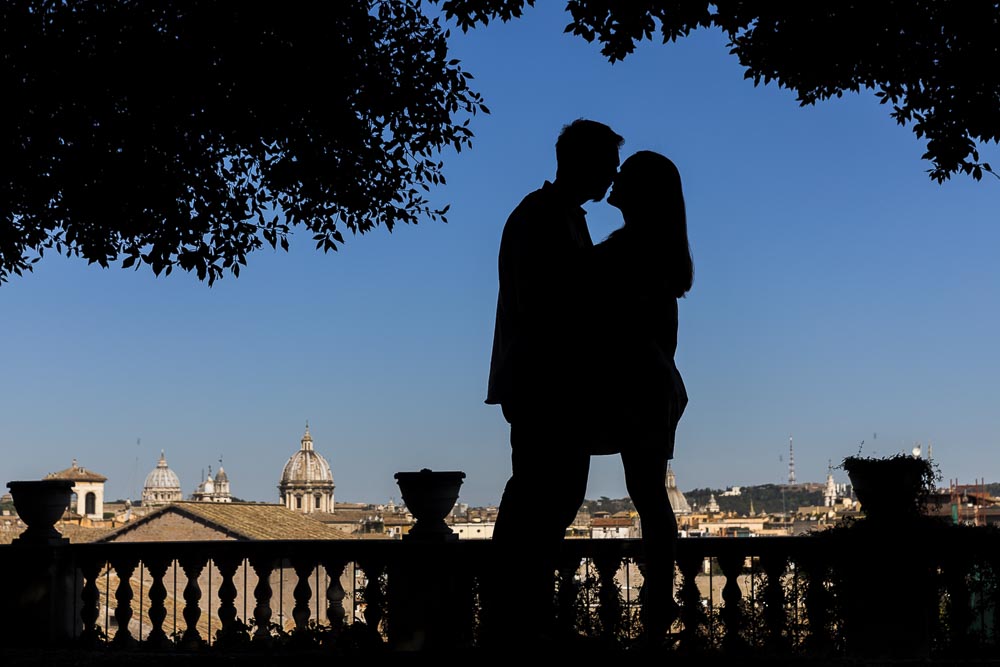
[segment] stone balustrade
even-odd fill
[[[264,541],[154,542],[0,546],[0,571],[6,572],[0,604],[0,641],[5,645],[74,645],[200,651],[299,644],[410,649],[478,646],[489,607],[483,584],[497,565],[491,541],[421,542],[385,540],[331,540],[327,541]],[[678,541],[676,600],[679,612],[670,634],[676,651],[818,655],[865,654],[951,655],[993,657],[998,655],[1000,538],[994,531],[946,525],[875,535],[859,526],[801,537],[689,538]],[[568,634],[592,636],[610,646],[625,646],[641,637],[640,595],[642,548],[637,540],[566,540],[559,570],[554,573],[553,613]]]

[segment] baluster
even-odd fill
[[[341,580],[347,564],[346,560],[342,558],[327,557],[322,559],[321,563],[326,571],[329,580],[326,592],[327,610],[326,614],[332,632],[335,637],[343,628],[346,622],[346,610],[343,603],[346,596]]]
[[[828,566],[820,553],[807,553],[800,558],[799,563],[806,576],[806,587],[804,602],[808,635],[805,642],[807,650],[814,653],[827,653],[832,647],[832,639],[830,631],[830,613],[832,597],[826,586]]]
[[[204,643],[197,626],[202,612],[199,605],[202,594],[198,579],[208,560],[207,556],[197,555],[189,555],[178,559],[188,581],[183,591],[183,597],[185,604],[182,614],[186,624],[181,640],[182,645],[189,648],[200,648]]]
[[[479,587],[479,578],[476,574],[473,562],[456,559],[452,559],[452,567],[454,572],[453,587],[448,593],[452,609],[447,612],[447,618],[454,619],[454,628],[455,646],[469,647],[475,645],[478,622],[476,615],[476,602],[480,592]]]
[[[255,606],[254,611],[254,619],[256,627],[253,638],[254,643],[261,645],[269,645],[272,640],[270,627],[272,612],[271,607],[272,589],[270,583],[270,577],[274,568],[274,559],[269,556],[258,555],[251,558],[250,562],[257,578],[257,583],[254,589]]]
[[[682,577],[682,583],[679,594],[681,606],[680,614],[682,623],[682,628],[680,632],[680,647],[686,651],[695,650],[704,646],[705,642],[704,635],[701,629],[705,622],[705,617],[701,602],[701,596],[696,582],[696,578],[704,561],[703,554],[692,549],[679,549],[677,556],[677,565]]]
[[[722,593],[724,605],[720,615],[725,627],[725,636],[723,640],[723,647],[730,652],[737,652],[745,648],[745,642],[741,634],[744,622],[744,616],[742,606],[743,596],[737,579],[743,571],[745,556],[738,552],[729,552],[719,556],[718,561],[726,580]]]
[[[987,647],[995,653],[1000,645],[1000,592],[1000,582],[998,578],[1000,574],[1000,557],[993,548],[995,542],[991,542],[989,546],[984,545],[984,541],[977,540],[972,547],[980,559],[980,579],[978,591],[978,603],[974,612],[978,617],[978,621],[980,625],[979,637],[980,647]]]
[[[995,648],[1000,645],[1000,550],[994,549],[988,549],[989,559],[989,575],[985,580],[989,586],[990,597],[984,599],[983,605],[987,605],[987,609],[992,608],[992,637],[984,637],[987,643]],[[992,600],[992,604],[987,603],[986,600]],[[984,626],[988,625],[984,621]]]
[[[973,620],[970,590],[967,578],[972,566],[971,560],[960,551],[950,553],[944,564],[943,570],[945,589],[948,595],[947,618],[949,633],[949,641],[954,652],[960,654],[965,650],[969,649],[969,633]]]
[[[613,641],[620,634],[622,621],[622,603],[618,586],[615,577],[621,566],[622,558],[612,554],[596,556],[593,561],[598,572],[598,577],[600,584],[598,596],[599,604],[598,614],[601,624],[601,634],[602,638]]]
[[[494,545],[490,545],[494,549],[488,553],[488,557],[474,561],[476,572],[478,599],[480,604],[478,623],[479,633],[478,638],[481,645],[498,645],[502,640],[502,629],[507,623],[507,619],[502,612],[504,607],[502,596],[507,592],[501,584],[501,573],[507,572],[507,564],[501,555],[501,550]]]
[[[784,554],[771,551],[761,556],[760,561],[766,578],[763,596],[764,596],[765,645],[772,651],[782,651],[787,648],[788,644],[787,636],[784,632],[787,619],[785,607],[785,594],[782,579],[787,566],[787,558]]]
[[[576,627],[577,623],[576,612],[581,590],[581,585],[578,579],[578,573],[580,565],[580,559],[576,557],[567,557],[556,573],[557,588],[556,599],[556,620],[561,631],[572,632]],[[544,611],[539,617],[545,618]]]
[[[119,580],[115,594],[116,606],[114,613],[118,628],[112,643],[117,646],[129,646],[135,643],[135,639],[129,630],[129,623],[133,615],[131,603],[134,596],[131,585],[131,578],[138,564],[138,559],[130,556],[115,556],[111,561],[110,566],[115,570]]]
[[[298,580],[293,590],[294,605],[292,614],[296,630],[303,630],[307,627],[310,615],[309,605],[312,595],[312,590],[309,584],[309,578],[314,568],[312,561],[301,557],[296,557],[291,561]]]
[[[150,607],[148,615],[152,626],[145,644],[154,647],[164,647],[169,645],[169,640],[163,629],[163,624],[167,614],[165,603],[167,591],[163,581],[171,559],[160,556],[154,556],[145,560],[145,566],[150,571],[152,581],[149,592]]]
[[[238,633],[236,626],[237,611],[235,605],[235,601],[237,594],[237,589],[233,580],[242,559],[233,553],[227,553],[216,557],[214,561],[222,578],[218,593],[219,601],[218,616],[221,623],[221,627],[217,635],[218,640],[223,642],[234,641]]]
[[[385,614],[386,599],[382,581],[386,564],[370,560],[366,560],[358,563],[365,575],[367,582],[363,590],[363,597],[365,605],[364,615],[365,623],[368,627],[372,637],[378,637],[381,642],[382,635],[379,627]]]
[[[100,614],[99,604],[100,600],[100,595],[97,585],[97,580],[105,564],[104,559],[84,557],[81,561],[79,566],[84,582],[81,593],[81,604],[80,617],[83,625],[83,629],[79,639],[83,645],[95,645],[101,642],[103,632],[96,624]]]

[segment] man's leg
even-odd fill
[[[589,469],[589,457],[568,433],[553,428],[550,420],[520,420],[511,425],[512,475],[505,488],[494,532],[497,560],[494,567],[495,580],[494,603],[495,627],[502,628],[516,625],[522,633],[528,627],[545,634],[551,625],[554,574],[560,544],[584,497]]]

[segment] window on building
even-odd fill
[[[93,492],[88,492],[85,497],[85,514],[91,515],[96,513],[96,494]]]
[[[300,496],[296,496],[296,509],[302,509],[302,497]]]
[[[317,510],[321,508],[322,495],[318,493],[314,495],[315,506],[314,506]]]

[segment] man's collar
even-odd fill
[[[541,190],[557,201],[564,207],[573,211],[577,211],[581,214],[585,215],[586,211],[578,204],[566,196],[565,190],[555,183],[549,181],[545,181]]]

